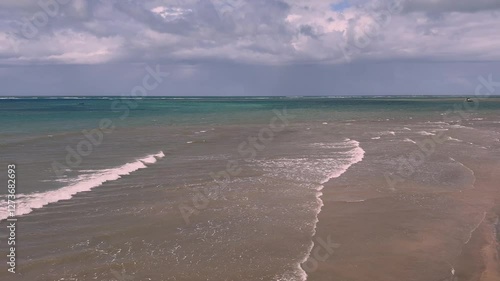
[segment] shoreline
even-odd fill
[[[387,191],[369,192],[369,188],[355,189],[350,185],[357,180],[361,185],[380,186],[387,185],[382,178],[372,178],[364,181],[362,172],[370,161],[371,151],[367,151],[367,158],[358,166],[351,167],[342,177],[332,179],[324,186],[322,200],[324,205],[318,217],[315,239],[332,235],[332,240],[341,244],[337,252],[329,259],[320,262],[317,270],[309,274],[307,281],[322,280],[336,280],[363,281],[368,275],[373,280],[395,281],[399,280],[434,281],[493,281],[500,280],[498,220],[500,212],[500,195],[494,184],[500,180],[500,176],[494,173],[500,169],[500,163],[493,158],[459,159],[464,166],[475,174],[473,185],[467,189],[435,191],[426,189],[415,189],[413,185],[409,185],[412,189],[392,193]],[[343,198],[351,198],[362,196],[363,200],[338,201]],[[436,207],[428,202],[439,202]]]
[[[351,166],[363,161],[365,153],[365,149],[364,151],[359,142],[355,140],[347,139],[345,141],[354,142],[356,146],[348,152],[353,152],[352,158],[352,162],[346,166],[332,174],[319,185],[316,195],[317,201],[319,205],[318,210],[314,224],[313,232],[311,238],[311,244],[309,249],[306,255],[302,261],[298,265],[299,270],[303,278],[302,281],[308,280],[308,276],[307,271],[302,267],[311,257],[312,250],[313,250],[315,245],[314,238],[316,236],[318,223],[319,223],[319,216],[325,204],[322,199],[323,193],[322,192],[330,181],[341,176],[347,172]]]

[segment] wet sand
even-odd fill
[[[317,258],[318,268],[308,272],[308,280],[331,280],[354,281],[368,280],[393,281],[409,280],[416,281],[491,281],[500,280],[500,273],[498,229],[498,216],[500,212],[500,194],[498,190],[500,179],[500,166],[498,152],[478,157],[460,159],[461,163],[472,170],[475,176],[474,184],[469,188],[454,190],[448,190],[437,186],[433,190],[410,179],[406,181],[395,191],[384,188],[387,184],[382,175],[378,178],[369,165],[370,160],[377,152],[368,150],[364,162],[348,171],[345,178],[331,180],[323,191],[322,199],[325,204],[319,216],[315,239],[331,237],[332,241],[340,245],[324,262]],[[340,200],[338,198],[352,198],[353,196],[370,198],[360,202]],[[317,242],[313,249],[310,259],[314,259],[314,250],[322,247]],[[356,178],[358,183],[348,180],[349,177]],[[324,249],[318,250],[319,253],[325,253]],[[364,182],[361,187],[359,182]]]

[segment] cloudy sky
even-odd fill
[[[148,65],[154,69],[157,65],[170,75],[149,95],[302,95],[472,94],[478,82],[477,77],[491,74],[500,80],[500,0],[236,0],[0,0],[0,95],[126,95],[143,80]]]

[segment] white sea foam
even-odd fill
[[[469,233],[468,239],[466,240],[464,244],[468,244],[472,237],[474,232],[476,231],[486,218],[487,213],[485,212],[484,211],[482,218],[477,224],[476,226],[472,228],[472,229]]]
[[[432,136],[436,134],[429,132],[425,131],[421,131],[417,133],[421,135]]]
[[[450,159],[451,160],[457,163],[466,169],[470,172],[473,178],[472,187],[472,188],[476,187],[474,185],[476,181],[476,179],[474,171],[467,166],[451,157],[449,157]]]
[[[310,154],[293,158],[281,158],[269,160],[254,160],[258,167],[264,169],[268,176],[296,182],[312,188],[314,188],[317,202],[314,212],[316,213],[312,235],[314,236],[316,232],[316,225],[318,221],[318,216],[323,206],[323,201],[321,200],[322,192],[325,183],[331,179],[340,177],[343,174],[353,165],[363,160],[365,152],[361,147],[359,142],[351,139],[347,139],[341,142],[329,143],[318,143],[306,144],[307,148],[312,149]],[[293,272],[287,272],[283,275],[277,276],[272,280],[278,281],[307,280],[307,274],[302,268],[302,264],[307,261],[314,246],[314,242],[312,241],[304,258],[296,264],[296,267]]]
[[[341,163],[343,164],[337,166],[337,169],[335,169],[327,175],[327,178],[326,178],[321,182],[322,184],[327,182],[331,179],[336,178],[340,176],[345,172],[346,172],[349,167],[363,160],[365,152],[360,146],[358,141],[352,140],[348,140],[347,142],[355,147],[348,152],[350,157],[347,158],[349,162],[350,163]]]
[[[470,127],[469,127],[456,124],[455,125],[451,125],[450,127],[455,128],[470,129],[474,129]]]
[[[411,139],[407,138],[406,138],[402,141],[406,142],[410,142],[416,144],[416,142]]]
[[[394,137],[395,133],[394,131],[383,131],[385,132],[380,132],[380,135],[393,135]]]
[[[338,201],[336,202],[351,203],[361,203],[367,201],[363,199],[359,199],[361,200],[352,200]]]
[[[443,121],[431,122],[433,121],[428,121],[424,123],[429,124],[438,124],[451,125],[448,123]]]
[[[337,166],[337,169],[332,170],[327,176],[321,183],[322,184],[318,193],[317,194],[317,199],[320,205],[316,216],[316,220],[314,225],[313,236],[316,232],[316,227],[319,220],[318,217],[324,204],[320,197],[324,194],[320,191],[324,188],[323,184],[327,182],[331,179],[340,177],[344,173],[348,170],[348,168],[357,163],[362,161],[366,152],[361,148],[361,147],[359,142],[354,140],[347,140],[347,143],[353,145],[354,148],[350,150],[350,154],[348,158],[349,161]],[[303,278],[302,280],[307,280],[307,273],[302,269],[301,265],[309,259],[312,250],[314,246],[314,242],[311,242],[311,245],[309,249],[308,253],[304,258],[301,263],[298,264],[298,268]]]
[[[373,139],[380,139],[382,135],[383,136],[387,136],[390,135],[394,136],[397,134],[393,131],[384,131],[376,133],[377,136],[375,137],[370,138]]]
[[[147,156],[115,168],[100,170],[96,171],[93,173],[80,176],[68,185],[59,189],[39,193],[27,194],[18,194],[16,200],[17,205],[16,212],[16,216],[19,216],[31,213],[35,209],[41,208],[51,203],[57,202],[61,200],[68,200],[78,193],[88,191],[109,181],[113,181],[140,169],[147,168],[146,164],[153,164],[165,156],[161,150],[159,153]],[[0,220],[6,219],[8,216],[6,201],[2,200],[0,204]]]

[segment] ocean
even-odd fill
[[[500,97],[483,98],[467,104],[462,97],[152,97],[138,99],[123,99],[115,97],[15,97],[0,99],[0,153],[4,170],[0,175],[5,187],[0,189],[0,227],[6,229],[8,214],[7,165],[16,166],[17,274],[0,271],[0,280],[272,280],[278,281],[339,280],[453,280],[467,251],[463,249],[483,221],[492,221],[493,191],[481,185],[483,180],[492,182],[493,173],[480,177],[482,166],[495,167],[500,160]],[[8,253],[8,232],[0,232],[0,251]],[[470,201],[459,197],[470,193]]]

